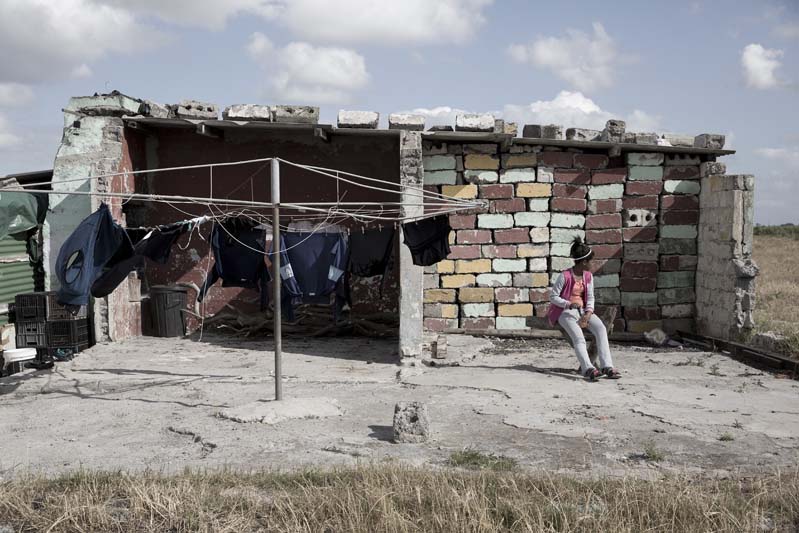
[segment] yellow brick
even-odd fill
[[[450,245],[454,245],[456,242],[456,233],[455,231],[451,231],[448,238],[448,241]]]
[[[532,287],[549,287],[549,275],[545,273],[533,273],[531,277],[532,279]]]
[[[455,273],[455,261],[451,260],[441,260],[437,265],[437,272],[440,274],[451,274]]]
[[[491,288],[461,288],[458,295],[460,303],[488,303],[494,301],[494,290]]]
[[[532,304],[523,303],[525,304],[500,304],[498,307],[498,312],[499,316],[512,317],[521,317],[532,316],[533,312],[533,308]]]
[[[458,318],[458,306],[450,304],[442,304],[441,309],[441,317],[444,318],[454,319]]]
[[[474,275],[468,274],[463,274],[459,275],[449,275],[441,276],[441,286],[444,288],[449,288],[451,289],[471,286],[475,285],[476,279]]]
[[[442,194],[449,197],[468,199],[473,199],[478,197],[478,190],[477,185],[470,184],[468,185],[448,185],[442,186]]]
[[[484,154],[470,154],[465,156],[464,168],[468,170],[499,170],[499,159],[495,156]]]
[[[456,290],[431,289],[424,290],[424,303],[437,303],[446,302],[451,303],[456,301]]]
[[[549,246],[546,244],[520,244],[517,248],[517,257],[522,258],[534,258],[547,257],[549,254]]]
[[[492,263],[490,259],[480,259],[478,260],[456,260],[456,271],[458,274],[475,273],[487,273],[492,271]]]
[[[538,197],[547,197],[551,196],[551,184],[543,183],[518,183],[516,193],[517,197],[537,198]]]
[[[520,168],[535,167],[537,164],[537,154],[533,153],[526,153],[524,154],[510,154],[506,156],[503,156],[503,164],[504,168]]]

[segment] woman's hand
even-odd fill
[[[589,312],[587,312],[582,316],[578,322],[578,324],[582,329],[586,329],[588,327],[590,318],[592,314],[589,310]]]

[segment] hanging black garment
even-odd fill
[[[166,264],[170,255],[173,246],[180,236],[182,236],[188,229],[190,225],[184,222],[179,222],[173,224],[165,225],[156,227],[143,238],[134,244],[135,253],[161,264]]]
[[[385,274],[388,269],[393,253],[395,231],[393,227],[385,230],[371,230],[364,233],[354,232],[350,237],[350,255],[349,272],[353,275],[360,277],[368,277]]]
[[[134,247],[128,233],[123,231],[123,238],[116,252],[104,266],[101,273],[91,286],[91,294],[96,298],[101,298],[107,296],[117,288],[127,277],[133,270],[144,266],[144,259],[142,256],[135,254]]]
[[[349,300],[349,291],[344,274],[347,267],[349,255],[349,248],[346,233],[323,233],[289,232],[284,235],[287,253],[294,277],[301,294],[302,301],[306,303],[327,303],[331,294],[336,293],[334,312],[336,320],[342,308]],[[291,310],[291,303],[284,295],[283,302]]]
[[[90,291],[95,281],[101,276],[103,267],[116,255],[120,247],[131,244],[122,227],[115,223],[107,206],[103,202],[97,210],[82,221],[60,248],[56,263],[56,274],[60,283],[57,299],[62,305],[77,306],[88,304]]]
[[[211,247],[216,261],[198,295],[198,301],[202,301],[210,288],[217,280],[222,279],[222,287],[239,287],[259,290],[261,295],[261,310],[267,309],[268,303],[268,276],[265,261],[265,233],[263,229],[257,229],[256,224],[251,221],[242,219],[232,219],[214,225],[211,236]]]
[[[450,253],[449,236],[452,229],[447,215],[442,215],[403,224],[402,228],[405,244],[409,249],[412,255],[413,263],[420,266],[430,266],[446,258]]]

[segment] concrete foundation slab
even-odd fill
[[[314,419],[341,416],[345,414],[335,399],[320,397],[318,398],[295,398],[278,401],[272,400],[262,400],[223,410],[218,413],[219,417],[231,420],[235,422],[247,423],[256,422],[267,424],[274,424],[293,419]]]

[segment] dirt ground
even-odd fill
[[[367,461],[402,461],[417,465],[443,466],[454,451],[470,448],[515,459],[523,468],[584,474],[653,476],[668,471],[709,473],[754,472],[795,465],[799,457],[799,382],[750,368],[721,354],[613,345],[615,362],[625,375],[622,380],[587,383],[572,372],[576,359],[565,341],[492,340],[450,335],[447,361],[459,367],[397,366],[396,341],[358,339],[284,340],[284,395],[288,398],[333,398],[344,413],[330,418],[289,420],[275,424],[241,423],[219,416],[221,412],[274,397],[272,342],[234,339],[206,334],[203,340],[143,338],[97,346],[50,371],[27,371],[0,379],[0,479],[32,472],[57,473],[81,468],[175,471],[193,468],[291,469],[300,466],[342,464]],[[392,444],[392,416],[396,401],[423,400],[429,409],[434,440],[425,444]]]

